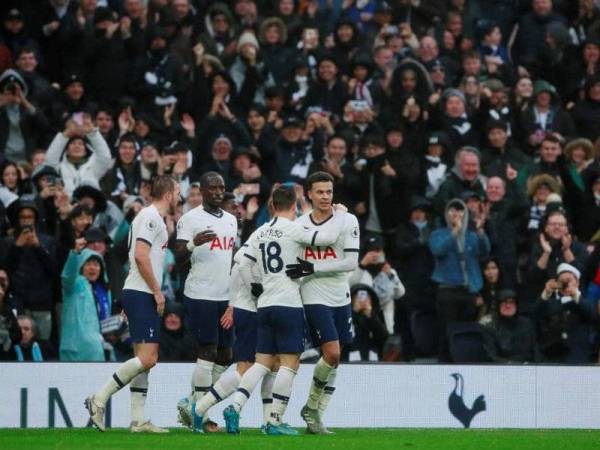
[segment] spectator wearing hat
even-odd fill
[[[344,113],[342,118],[342,122],[338,125],[339,132],[350,144],[352,148],[359,146],[361,140],[364,136],[373,135],[384,136],[384,130],[376,119],[376,115],[366,100],[349,100],[344,106]],[[326,114],[318,106],[317,114]]]
[[[581,275],[579,269],[569,263],[560,263],[545,284],[536,305],[536,316],[538,332],[538,341],[544,362],[554,362],[572,364],[583,364],[597,361],[597,350],[593,344],[592,334],[596,325],[598,314],[591,301],[585,298],[580,289],[580,281]]]
[[[564,150],[566,160],[572,165],[578,173],[582,174],[587,167],[592,163],[596,156],[593,143],[589,139],[583,138],[579,138],[568,142]]]
[[[481,159],[482,172],[486,177],[497,176],[510,181],[514,180],[517,176],[519,171],[531,164],[531,160],[520,150],[514,147],[509,140],[507,123],[500,120],[490,119],[486,126],[486,130],[488,146],[482,150],[482,161]]]
[[[423,176],[421,184],[423,192],[425,192],[426,198],[430,200],[434,198],[438,191],[440,186],[445,180],[447,171],[447,166],[443,161],[444,152],[448,151],[450,144],[445,133],[439,132],[435,132],[430,134],[427,140],[424,157],[421,162],[422,168],[421,172]]]
[[[46,157],[46,164],[58,171],[64,183],[65,191],[70,194],[85,180],[100,180],[111,167],[112,161],[110,149],[97,128],[93,124],[91,118],[87,115],[83,115],[81,126],[72,120],[68,121],[65,130],[56,134],[48,149]]]
[[[37,47],[35,39],[33,39],[34,31],[31,26],[27,22],[26,18],[22,11],[15,7],[11,7],[3,17],[2,28],[0,33],[2,44],[7,47],[15,60],[19,49],[25,47]]]
[[[50,166],[43,164],[34,169],[31,178],[35,194],[34,201],[39,214],[38,226],[41,232],[53,236],[57,233],[59,219],[57,201],[59,196],[64,192],[62,182],[56,170]]]
[[[99,6],[95,11],[93,19],[93,32],[87,33],[84,41],[83,56],[86,69],[86,89],[94,100],[98,102],[108,101],[112,103],[123,96],[126,91],[128,78],[122,75],[129,73],[133,62],[143,50],[135,44],[139,43],[133,38],[130,20],[125,18],[119,21],[116,13],[108,7]]]
[[[7,238],[8,250],[5,262],[8,276],[11,281],[11,291],[22,305],[23,311],[34,318],[38,324],[41,340],[49,340],[52,331],[54,311],[56,304],[57,272],[56,245],[53,239],[41,233],[38,228],[38,211],[33,202],[19,201],[14,211],[14,238]]]
[[[265,98],[265,88],[275,85],[275,81],[261,57],[259,43],[254,33],[250,31],[245,31],[240,36],[237,43],[237,54],[233,63],[229,69],[229,72],[235,84],[243,110],[247,111],[253,103],[257,103],[264,104]]]
[[[559,197],[562,190],[560,185],[554,177],[546,174],[540,174],[529,179],[527,183],[527,193],[530,205],[529,213],[527,217],[527,229],[531,237],[530,241],[533,242],[537,236],[540,229],[540,225],[544,216],[546,213],[548,204],[550,203],[549,198],[552,195],[558,195]]]
[[[448,350],[447,325],[452,322],[469,322],[475,320],[476,310],[476,295],[481,289],[483,284],[481,272],[479,265],[479,259],[488,255],[490,248],[490,244],[483,228],[483,224],[479,223],[476,231],[468,230],[469,212],[464,202],[457,198],[453,198],[447,203],[444,216],[446,220],[446,226],[432,232],[429,239],[429,247],[434,257],[435,265],[431,279],[438,285],[436,302],[440,327],[440,340],[439,357],[441,361],[447,361],[449,357]]]
[[[444,217],[447,203],[450,199],[460,197],[463,192],[468,191],[472,191],[481,198],[485,196],[484,180],[480,172],[480,154],[477,149],[470,147],[464,147],[456,153],[454,168],[447,174],[445,179],[440,186],[438,191],[434,199],[434,208],[439,217]]]
[[[567,72],[566,86],[564,89],[566,93],[565,100],[577,102],[580,99],[582,90],[585,90],[586,83],[592,78],[600,74],[600,36],[591,36],[583,42],[583,48],[581,54],[578,52],[573,52],[571,59],[565,63]]]
[[[204,47],[206,53],[219,57],[225,66],[229,66],[235,56],[237,49],[236,41],[235,40],[237,32],[235,28],[235,20],[227,4],[220,2],[214,2],[208,7],[204,20],[204,26],[205,32],[198,37],[199,41]]]
[[[390,95],[385,98],[387,105],[382,105],[382,108],[389,108],[392,113],[396,115],[403,115],[407,102],[412,98],[414,103],[421,105],[425,105],[434,90],[434,85],[425,67],[419,62],[412,58],[404,58],[395,68],[390,85]]]
[[[100,312],[109,315],[112,307],[112,300],[108,285],[108,281],[102,256],[94,251],[84,248],[85,242],[81,240],[76,242],[75,247],[69,254],[61,275],[62,285],[62,300],[63,305],[61,319],[60,361],[105,361],[104,340],[100,332]]]
[[[172,302],[166,305],[162,320],[159,355],[161,361],[177,362],[190,361],[195,361],[197,354],[197,345],[196,341],[190,334],[185,332],[184,320],[183,316],[184,311],[181,305],[174,302]]]
[[[533,154],[547,134],[554,134],[561,142],[574,135],[575,131],[574,125],[571,118],[568,113],[561,108],[560,103],[555,87],[543,80],[538,80],[534,83],[533,100],[532,105],[521,113],[517,125],[520,132],[519,136],[522,143],[522,148],[527,149],[528,154]]]
[[[554,22],[565,24],[566,20],[560,15],[553,11],[553,0],[531,0],[532,11],[520,17],[512,32],[516,34],[514,44],[510,50],[512,58],[519,64],[529,69],[534,65],[539,58],[544,46],[545,39],[548,25]]]
[[[68,121],[72,120],[76,121],[78,125],[82,125],[84,115],[93,115],[97,106],[89,99],[86,91],[82,72],[78,71],[74,71],[66,76],[62,81],[62,88],[61,92],[57,94],[55,99],[51,105],[50,112],[50,120],[53,131],[57,131],[63,129]]]
[[[290,61],[293,57],[293,53],[290,47],[286,46],[288,36],[286,26],[282,19],[278,17],[271,17],[262,21],[259,31],[258,36],[260,42],[262,57],[268,70],[272,75],[277,85],[287,82],[290,74]]]
[[[598,124],[600,120],[600,74],[598,71],[594,76],[590,77],[586,82],[584,86],[584,99],[577,102],[573,111],[573,116],[577,129],[578,135],[582,136],[595,142],[600,136]]]
[[[337,62],[332,54],[324,54],[318,59],[317,70],[317,75],[315,81],[309,89],[304,100],[304,108],[305,112],[309,108],[319,107],[323,112],[331,114],[331,120],[334,124],[339,121],[343,115],[345,106],[348,96],[348,87],[339,77]]]
[[[485,325],[487,333],[484,334],[484,348],[491,361],[498,363],[519,363],[536,362],[538,358],[538,351],[536,343],[536,332],[533,322],[528,317],[520,316],[518,312],[517,296],[513,290],[504,289],[499,292],[497,304],[492,305],[491,321]]]
[[[42,144],[41,140],[48,127],[48,121],[42,110],[31,103],[28,99],[28,87],[22,76],[13,69],[8,69],[0,75],[0,149],[0,159],[7,159],[14,162],[27,160],[35,148]]]
[[[391,165],[388,159],[384,138],[379,135],[370,135],[363,138],[360,144],[361,155],[366,163],[358,165],[363,187],[359,203],[354,208],[367,233],[386,237],[386,248],[389,248],[396,228],[407,215],[408,204],[403,201],[407,190],[405,182]]]

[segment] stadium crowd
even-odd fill
[[[343,351],[345,360],[410,361],[425,357],[447,361],[589,363],[597,362],[600,280],[600,2],[593,0],[237,0],[222,2],[203,0],[6,0],[0,6],[0,360],[35,361],[95,361],[127,359],[132,353],[119,301],[127,269],[128,233],[131,220],[150,201],[149,182],[155,174],[171,173],[181,183],[182,203],[166,221],[173,245],[178,217],[203,202],[198,178],[208,170],[222,174],[227,187],[226,208],[239,218],[239,246],[257,227],[269,220],[268,198],[273,187],[288,182],[296,187],[299,213],[311,210],[302,190],[305,178],[317,170],[333,175],[335,202],[344,204],[360,220],[362,241],[359,269],[350,275],[355,343]],[[162,287],[168,302],[162,325],[160,361],[195,360],[194,339],[187,335],[181,299],[186,267],[179,267],[169,249]]]

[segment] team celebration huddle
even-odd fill
[[[262,432],[268,435],[295,435],[299,432],[287,424],[284,419],[307,335],[322,355],[315,366],[309,394],[300,413],[310,434],[330,434],[322,419],[333,394],[342,345],[352,342],[353,334],[348,277],[358,264],[360,238],[358,220],[342,205],[333,205],[333,178],[328,173],[316,172],[308,177],[305,188],[313,210],[297,218],[297,197],[293,186],[281,185],[273,190],[269,203],[272,219],[253,232],[243,245],[237,248],[237,218],[224,209],[225,187],[223,178],[215,172],[206,172],[201,179],[203,204],[183,214],[177,225],[175,254],[178,265],[190,265],[183,292],[187,326],[198,343],[197,361],[191,375],[191,391],[175,405],[180,423],[197,433],[220,431],[218,424],[209,418],[210,408],[220,402],[229,402],[223,413],[227,433],[238,434],[245,404],[259,385],[263,408]],[[174,179],[166,175],[155,177],[152,186],[153,203],[138,214],[132,224],[129,237],[130,270],[125,283],[122,300],[135,350],[135,357],[121,364],[100,389],[84,401],[92,423],[101,431],[105,430],[104,415],[107,402],[113,394],[129,384],[131,395],[131,432],[168,433],[149,421],[144,412],[150,371],[158,362],[160,321],[165,305],[160,283],[168,237],[164,217],[180,200],[180,187]],[[233,362],[236,368],[227,370]]]

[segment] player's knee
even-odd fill
[[[200,345],[199,350],[199,358],[206,361],[212,362],[216,362],[218,354],[217,349],[215,345]]]
[[[138,356],[141,361],[144,368],[144,369],[148,370],[152,368],[157,364],[158,360],[158,353],[157,353],[151,352],[153,353],[146,353]]]
[[[341,355],[341,353],[339,349],[335,350],[331,350],[323,354],[323,358],[327,364],[333,367],[337,367],[340,363]]]

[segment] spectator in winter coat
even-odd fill
[[[112,300],[107,281],[103,258],[97,253],[87,249],[81,249],[83,242],[79,240],[76,244],[76,249],[71,251],[62,272],[63,309],[61,320],[60,361],[104,361],[103,337],[100,332],[99,310],[102,308],[110,310],[112,306]]]
[[[70,194],[85,180],[98,180],[103,177],[110,168],[112,163],[110,149],[98,130],[94,127],[90,117],[86,116],[83,120],[83,125],[79,126],[74,121],[69,121],[64,131],[57,134],[48,148],[46,163],[58,171],[64,182],[65,191]],[[89,142],[89,148],[85,144]]]
[[[21,341],[21,331],[14,311],[8,303],[7,298],[6,286],[0,285],[0,361],[15,360],[16,356],[12,347]]]
[[[517,363],[535,362],[537,358],[536,334],[534,325],[530,319],[519,315],[517,308],[517,300],[515,292],[507,288],[499,292],[498,302],[492,306],[491,321],[485,325],[488,332],[484,334],[484,347],[492,362]]]
[[[597,73],[595,76],[589,78],[584,87],[585,99],[577,103],[573,112],[573,119],[576,125],[578,134],[595,142],[600,136],[600,126],[597,125],[600,123],[600,74]]]
[[[0,77],[0,159],[7,159],[15,162],[27,160],[35,148],[41,144],[41,139],[48,126],[46,117],[40,108],[32,104],[28,99],[29,88],[19,73],[12,69],[7,69]]]
[[[196,341],[190,334],[185,332],[183,313],[183,309],[179,303],[172,302],[166,305],[162,321],[160,340],[159,358],[163,361],[178,362],[195,360],[197,353],[197,346]]]
[[[438,318],[440,326],[440,343],[439,354],[440,360],[445,361],[449,359],[448,349],[447,326],[450,322],[467,322],[475,320],[476,310],[475,295],[479,292],[483,284],[479,263],[479,259],[488,255],[491,246],[481,223],[477,224],[476,232],[468,229],[469,213],[465,203],[459,199],[452,199],[447,204],[445,214],[447,226],[436,230],[430,234],[429,245],[435,260],[435,267],[431,279],[438,284],[437,297]]]
[[[566,263],[561,263],[546,284],[537,303],[536,314],[540,350],[544,361],[572,364],[582,364],[596,362],[597,356],[593,343],[593,333],[597,321],[598,313],[594,306],[580,291],[580,271],[575,267]]]

